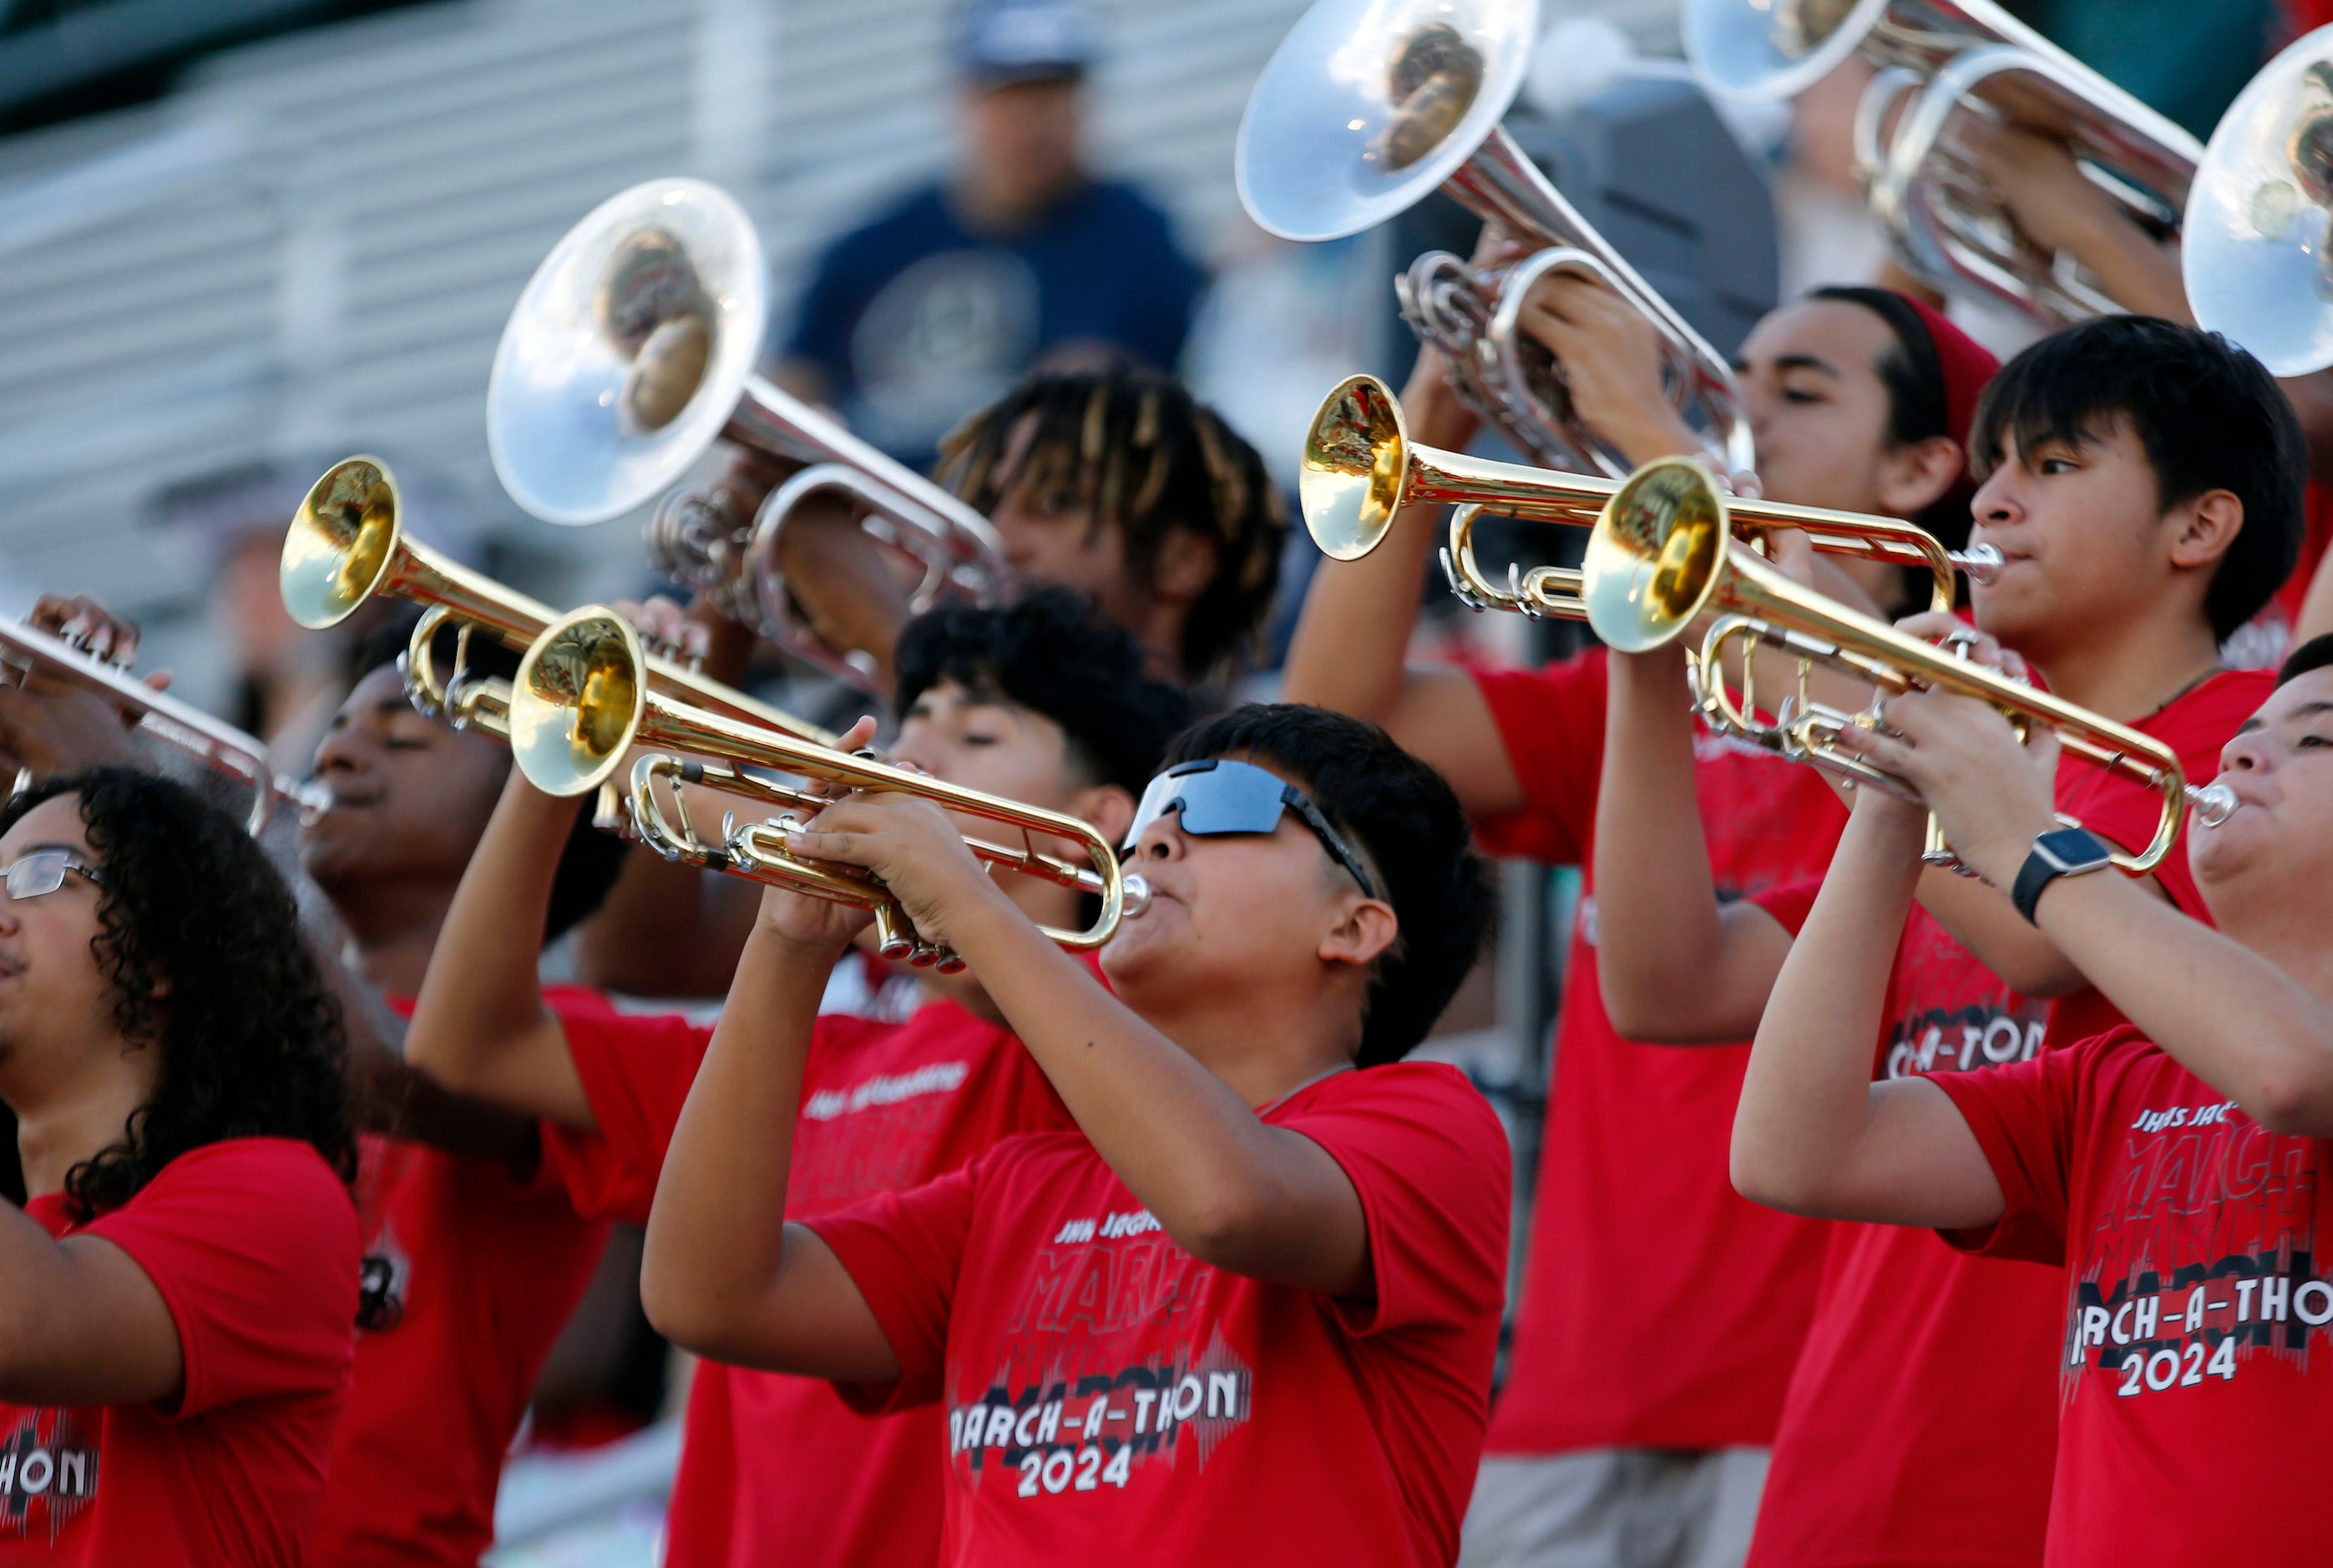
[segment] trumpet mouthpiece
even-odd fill
[[[2189,803],[2195,815],[2198,825],[2204,828],[2217,828],[2235,813],[2241,803],[2232,789],[2226,784],[2213,784],[2191,789],[2188,793]]]
[[[1963,551],[1950,553],[1950,559],[1968,578],[1972,584],[1979,586],[1989,585],[1997,576],[2005,562],[2000,549],[1989,544],[1977,544]]]
[[[1147,880],[1138,873],[1128,872],[1121,879],[1123,917],[1127,919],[1138,918],[1145,912],[1152,896],[1152,890]]]

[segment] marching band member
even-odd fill
[[[536,1182],[535,1130],[526,1120],[455,1098],[411,1069],[398,1050],[402,1024],[459,880],[510,765],[506,746],[425,719],[411,708],[393,658],[407,638],[383,631],[357,651],[372,667],[331,719],[314,761],[331,803],[298,832],[298,862],[333,915],[341,950],[324,976],[350,1017],[349,1077],[360,1123],[356,1192],[374,1303],[362,1332],[306,1559],[321,1564],[475,1564],[492,1542],[497,1482],[546,1355],[591,1276],[608,1230]],[[152,762],[126,741],[120,711],[103,697],[37,676],[0,693],[0,736],[18,761],[50,774],[101,758],[148,768]],[[581,831],[557,858],[559,889],[543,931],[547,942],[590,909],[613,878],[623,847],[604,836]],[[46,598],[34,621],[52,631],[74,620],[94,645],[123,658],[137,646],[138,629],[91,600]],[[481,644],[471,650],[473,673],[508,676],[515,656]],[[557,1004],[568,1011],[606,1011],[595,994],[562,986]]]
[[[1150,902],[1102,952],[1110,989],[1036,929],[929,803],[896,793],[844,798],[792,838],[800,853],[870,869],[901,899],[917,929],[961,952],[1076,1120],[1078,1130],[1008,1139],[960,1171],[798,1223],[786,1221],[791,1164],[823,977],[864,920],[859,912],[773,890],[675,1133],[651,1218],[642,1293],[653,1321],[677,1340],[718,1358],[828,1379],[859,1409],[945,1409],[946,1562],[1274,1560],[1447,1564],[1480,1449],[1502,1302],[1509,1188],[1504,1135],[1483,1098],[1449,1065],[1403,1063],[1474,962],[1492,911],[1488,886],[1448,786],[1372,727],[1314,709],[1248,706],[1188,731],[1143,797],[1128,859],[1153,883]]]
[[[1599,996],[1598,930],[1606,880],[1593,868],[1569,957],[1546,1138],[1512,1363],[1467,1527],[1470,1564],[1607,1561],[1627,1541],[1646,1563],[1730,1563],[1744,1551],[1784,1393],[1814,1298],[1825,1231],[1761,1211],[1726,1183],[1722,1154],[1748,1049],[1685,1053],[1640,1049],[1615,1031]],[[1420,575],[1439,533],[1437,507],[1402,513],[1386,544],[1362,562],[1324,562],[1309,595],[1287,669],[1287,693],[1383,722],[1397,741],[1444,772],[1493,849],[1564,863],[1590,861],[1608,666],[1600,649],[1540,670],[1403,669]],[[1779,500],[1932,520],[1960,487],[1968,418],[1993,361],[1947,322],[1877,290],[1833,290],[1782,308],[1763,320],[1744,345],[1740,376],[1767,494]],[[1818,777],[1748,747],[1697,741],[1692,767],[1717,874],[1731,897],[1802,877],[1825,864],[1844,816]],[[1607,291],[1570,279],[1551,279],[1523,314],[1526,325],[1559,356],[1581,415],[1636,460],[1700,448],[1663,399],[1650,328]],[[1427,353],[1402,398],[1415,439],[1463,448],[1475,428]],[[1901,591],[1890,567],[1860,581],[1889,599]],[[1681,677],[1670,699],[1681,717],[1689,702]]]
[[[37,785],[0,810],[0,1098],[12,1112],[24,1206],[0,1208],[0,1562],[296,1566],[318,1511],[363,1300],[358,1218],[350,1196],[358,1154],[346,1108],[341,1013],[303,944],[293,896],[242,827],[175,783],[110,767]]]
[[[1994,1070],[1871,1082],[1864,1044],[1884,1018],[1897,940],[1920,875],[1921,813],[1877,791],[1863,791],[1833,868],[1781,969],[1759,1030],[1733,1145],[1733,1170],[1745,1193],[1805,1213],[1935,1230],[1966,1253],[2051,1265],[2054,1379],[2061,1416],[2046,1561],[2055,1568],[2136,1561],[2215,1562],[2239,1539],[2246,1562],[2298,1566],[2323,1560],[2322,1529],[2299,1500],[2316,1485],[2315,1438],[2333,1409],[2333,1290],[2315,1227],[2333,1222],[2333,967],[2324,938],[2333,896],[2333,638],[2299,648],[2221,756],[2239,808],[2219,827],[2197,827],[2184,854],[2214,932],[2125,877],[2056,873],[2067,860],[2095,869],[2053,819],[2056,743],[2045,731],[2022,747],[2000,716],[1980,701],[1924,693],[1887,700],[1887,734],[1855,733],[1857,753],[1916,784],[1961,854],[2057,946],[2130,1022]],[[1844,1440],[1864,1439],[1891,1411],[1866,1406]],[[2045,842],[2071,850],[2053,861],[2036,851]]]
[[[706,1033],[676,1017],[649,1034],[547,1013],[531,966],[508,934],[539,920],[551,888],[547,849],[570,829],[576,805],[537,794],[515,775],[454,909],[424,990],[408,1047],[418,1063],[453,1086],[544,1121],[555,1164],[580,1207],[645,1219],[691,1081],[706,1052]],[[942,607],[910,623],[900,645],[898,758],[951,782],[1082,817],[1114,840],[1124,835],[1139,790],[1188,712],[1180,690],[1144,678],[1133,641],[1064,592],[1052,591],[1003,611]],[[864,1421],[821,1383],[715,1361],[700,1362],[691,1387],[681,1464],[669,1510],[668,1560],[676,1568],[787,1562],[928,1568],[941,1541],[943,1428],[936,1409]],[[903,1022],[828,1015],[815,1024],[792,1172],[773,1188],[802,1217],[951,1174],[1012,1133],[1067,1128],[1067,1112],[975,976],[919,972],[920,1005]],[[1075,890],[1014,875],[1003,880],[1036,919],[1077,925]]]
[[[1145,371],[1039,372],[965,423],[949,439],[938,476],[992,519],[1018,588],[1066,587],[1090,595],[1104,615],[1136,635],[1154,675],[1219,693],[1260,637],[1273,599],[1288,524],[1283,503],[1255,449],[1177,383]],[[597,985],[635,996],[715,996],[725,990],[754,917],[756,899],[735,879],[699,873],[636,856],[602,913],[579,932],[578,971]],[[813,589],[802,597],[805,615],[830,645],[868,650],[888,691],[898,685],[895,649],[909,613],[903,597],[862,592],[887,580],[869,559],[873,547],[849,515],[806,507],[781,534],[781,565],[789,582]],[[699,611],[711,673],[728,680],[742,674],[752,640],[741,629]],[[747,515],[776,481],[773,468],[756,455],[741,450],[724,482]]]
[[[2008,564],[1973,594],[1977,628],[2023,657],[2059,697],[2161,738],[2198,774],[2260,697],[2269,677],[2220,669],[2218,641],[2258,611],[2289,571],[2300,533],[2301,440],[2290,407],[2256,361],[2212,336],[2153,319],[2113,316],[2071,327],[2025,350],[1994,380],[1975,418],[1975,540],[2000,547]],[[1987,1564],[2040,1557],[2056,1426],[2054,1321],[2062,1277],[1956,1256],[1917,1233],[1852,1227],[1838,1232],[1806,1348],[1791,1380],[1751,1563],[1825,1565],[1887,1562]],[[1652,1039],[1729,1039],[1755,1027],[1816,884],[1777,888],[1721,909],[1707,864],[1679,831],[1696,818],[1680,650],[1614,659],[1597,851],[1632,874],[1606,887],[1599,909],[1607,1000],[1619,1024]],[[2116,1015],[2073,960],[1992,890],[1938,871],[1922,880],[1921,902],[1898,951],[1874,1071],[1881,1078],[1991,1070],[2109,1026]],[[2066,769],[2059,805],[2127,846],[2153,837],[2157,797],[2094,769]],[[2137,886],[2193,913],[2203,909],[2183,857],[2175,853]],[[1914,617],[1906,628],[1939,636],[1958,626],[1946,617]]]

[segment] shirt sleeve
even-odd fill
[[[974,1214],[978,1187],[993,1154],[915,1188],[878,1194],[854,1205],[803,1222],[833,1251],[859,1290],[902,1367],[901,1378],[893,1385],[836,1383],[838,1394],[860,1414],[885,1414],[941,1398],[948,1325]]]
[[[1503,1130],[1483,1098],[1456,1069],[1442,1063],[1395,1063],[1354,1073],[1352,1082],[1274,1121],[1320,1144],[1343,1170],[1361,1201],[1369,1241],[1373,1298],[1368,1303],[1336,1303],[1333,1308],[1346,1332],[1359,1337],[1416,1327],[1458,1324],[1503,1303],[1512,1162]]]
[[[599,1128],[589,1134],[546,1121],[540,1125],[545,1180],[562,1187],[577,1213],[586,1218],[610,1217],[645,1224],[673,1132],[709,1040],[710,1031],[676,1015],[636,1015],[580,1010],[560,1012],[571,1059]]]
[[[1476,821],[1476,833],[1488,853],[1560,864],[1582,864],[1592,841],[1608,686],[1606,656],[1600,649],[1534,670],[1478,669],[1470,672],[1490,710],[1499,738],[1523,791],[1525,804],[1521,812]]]
[[[1939,1233],[1950,1246],[1975,1255],[2062,1265],[2074,1149],[2079,1125],[2079,1089],[2107,1036],[1983,1072],[1935,1073],[1925,1080],[1945,1092],[1973,1134],[2004,1195],[2002,1217],[1989,1226]]]
[[[358,1217],[348,1189],[312,1146],[286,1139],[245,1139],[207,1145],[175,1159],[125,1207],[91,1223],[84,1232],[120,1246],[152,1281],[170,1313],[183,1352],[184,1384],[177,1400],[157,1409],[166,1419],[186,1419],[232,1405],[268,1399],[336,1393],[346,1386],[354,1354],[361,1241]]]

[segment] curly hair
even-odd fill
[[[1284,504],[1255,449],[1177,382],[1153,372],[1122,366],[1100,370],[1032,373],[998,401],[971,416],[943,441],[936,477],[983,513],[993,511],[1005,495],[997,472],[1017,424],[1033,415],[1036,429],[1011,485],[1014,494],[1044,497],[1065,495],[1091,509],[1092,527],[1115,526],[1123,534],[1128,571],[1148,582],[1170,529],[1184,526],[1213,543],[1218,553],[1216,574],[1193,603],[1180,639],[1181,674],[1191,682],[1227,671],[1252,649],[1272,603],[1289,524]]]
[[[110,986],[113,1019],[126,1041],[160,1049],[153,1097],[130,1115],[123,1139],[70,1169],[63,1184],[69,1210],[81,1222],[123,1206],[177,1157],[230,1138],[276,1137],[309,1142],[345,1182],[354,1183],[358,1156],[345,1072],[347,1044],[341,1007],[302,936],[293,896],[262,851],[235,822],[172,780],[110,766],[42,783],[0,807],[0,833],[48,798],[73,795],[101,877],[92,956]]]

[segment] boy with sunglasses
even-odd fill
[[[792,1144],[819,984],[864,917],[772,891],[674,1140],[651,1221],[643,1300],[667,1333],[709,1354],[829,1379],[858,1409],[944,1408],[947,1521],[942,1559],[1450,1563],[1480,1450],[1503,1291],[1509,1171],[1503,1131],[1481,1097],[1449,1066],[1403,1063],[1473,962],[1492,904],[1448,786],[1372,727],[1315,709],[1251,706],[1187,733],[1135,820],[1127,861],[1151,881],[1151,899],[1102,952],[1109,988],[1042,937],[990,881],[938,812],[903,794],[846,797],[793,838],[800,852],[875,871],[927,934],[962,953],[1076,1118],[1076,1130],[1011,1139],[954,1175],[797,1225],[783,1219]]]
[[[1889,734],[1857,734],[1861,757],[1915,784],[1967,861],[2072,957],[2131,1022],[1996,1070],[1871,1082],[1867,1054],[1918,873],[1921,813],[1883,795],[1859,801],[1834,867],[1782,967],[1756,1040],[1731,1158],[1743,1191],[1800,1212],[1938,1231],[1946,1245],[1979,1256],[2048,1264],[2060,1432],[2045,1560],[2055,1567],[2230,1561],[2294,1567],[2325,1561],[2324,1515],[2304,1502],[2321,1484],[2321,1436],[2333,1414],[2333,1283],[2318,1228],[2333,1221],[2333,955],[2323,937],[2333,913],[2333,637],[2296,649],[2270,694],[2222,751],[2220,778],[2236,802],[2224,822],[2194,824],[2183,851],[2216,932],[2101,867],[2101,844],[2054,820],[2052,741],[2022,746],[1997,713],[1970,699],[1917,694],[1888,700]]]
[[[645,1220],[706,1033],[681,1018],[629,1018],[619,1026],[552,1015],[506,933],[538,919],[547,890],[543,852],[578,815],[577,803],[548,800],[514,776],[463,886],[427,982],[408,1045],[415,1060],[446,1083],[542,1121],[555,1176],[583,1210]],[[899,643],[900,757],[945,780],[1077,815],[1115,838],[1188,707],[1179,690],[1143,678],[1139,647],[1070,595],[1053,591],[1003,611],[950,607],[913,620]],[[708,1361],[694,1373],[668,1526],[668,1561],[675,1568],[800,1562],[929,1568],[941,1535],[940,1417],[928,1410],[876,1422],[859,1419],[821,1383]],[[781,1195],[797,1216],[813,1215],[951,1172],[1012,1133],[1067,1125],[1060,1102],[973,976],[919,971],[916,1007],[905,1019],[823,1015],[816,1024],[790,1184]],[[1003,880],[1036,919],[1056,926],[1083,925],[1075,890],[1013,875]]]

